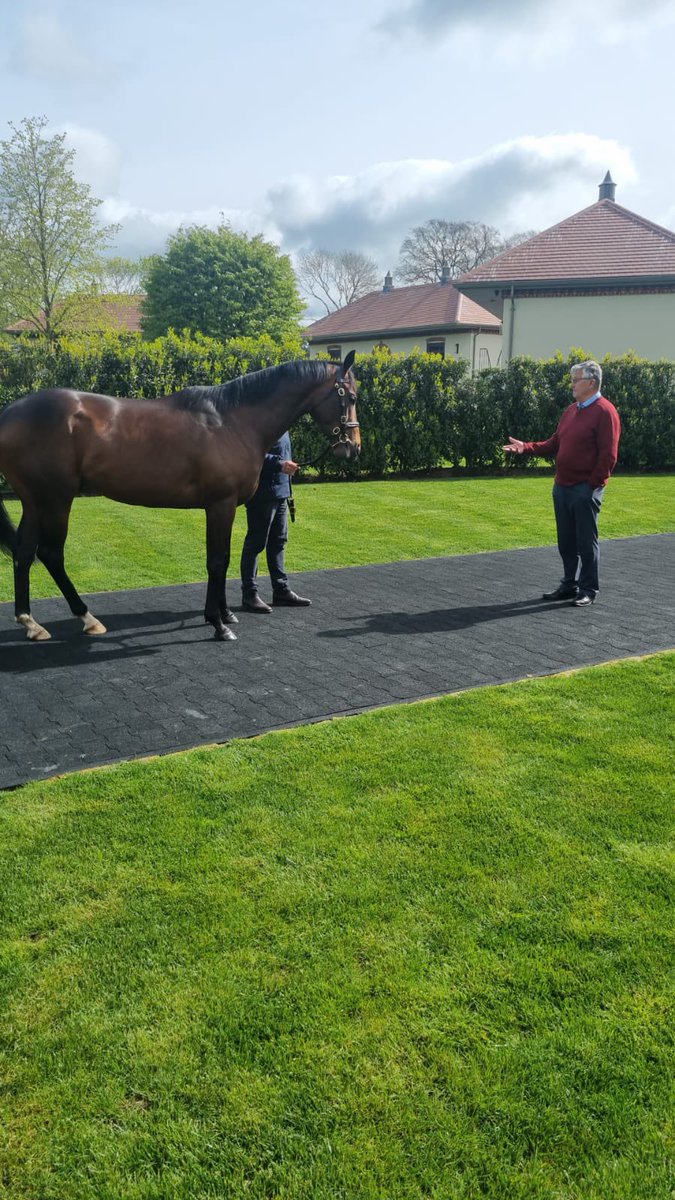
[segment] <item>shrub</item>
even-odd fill
[[[537,441],[551,435],[565,406],[570,402],[569,366],[587,356],[577,349],[565,360],[560,354],[551,360],[513,359],[505,369],[491,368],[469,379],[464,362],[416,352],[408,356],[379,352],[357,356],[355,371],[360,386],[358,408],[363,444],[358,473],[377,476],[390,472],[426,471],[449,464],[456,469],[501,471],[506,466],[502,446],[509,435]],[[216,385],[248,372],[304,356],[298,338],[275,341],[267,336],[220,341],[205,336],[171,333],[148,343],[136,335],[109,333],[87,338],[65,338],[56,344],[28,338],[0,344],[0,408],[25,393],[49,386],[66,386],[90,391],[141,398],[164,395],[193,384]],[[623,428],[618,467],[629,470],[667,470],[675,467],[675,362],[646,362],[629,354],[603,360],[603,392],[618,406]],[[322,478],[354,475],[355,467],[326,454],[327,440],[307,416],[294,427],[294,453],[299,462],[316,461]],[[542,464],[534,458],[509,458],[508,469],[531,470]]]

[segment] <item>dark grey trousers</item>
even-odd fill
[[[599,548],[598,519],[605,487],[593,489],[590,484],[584,483],[568,486],[555,483],[553,489],[553,499],[557,530],[558,549],[562,559],[564,572],[562,585],[571,589],[577,586],[579,591],[594,597],[599,589]]]
[[[284,556],[288,533],[287,500],[262,497],[246,505],[247,519],[247,531],[242,550],[240,568],[242,595],[245,600],[257,594],[257,572],[259,555],[265,551],[273,592],[281,592],[288,589],[288,581],[284,566]]]

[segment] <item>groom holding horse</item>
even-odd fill
[[[297,471],[298,465],[292,458],[290,435],[285,431],[265,456],[257,491],[246,505],[247,531],[242,551],[240,568],[242,591],[242,609],[255,613],[271,613],[272,607],[260,598],[257,586],[257,568],[259,555],[265,550],[272,586],[274,606],[309,606],[311,601],[298,595],[290,589],[284,563],[285,546],[288,538],[288,509],[291,496],[291,478]]]

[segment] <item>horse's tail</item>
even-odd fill
[[[0,499],[0,550],[7,555],[13,556],[16,544],[17,531],[11,520],[3,502]]]

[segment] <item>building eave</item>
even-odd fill
[[[609,291],[619,288],[637,289],[659,287],[675,287],[675,273],[652,275],[546,278],[527,279],[523,278],[463,282],[455,280],[454,285],[458,291],[496,315],[502,317],[504,300],[508,300],[512,289],[516,300],[520,291],[544,291],[553,290],[575,292],[586,290]]]
[[[423,338],[445,334],[477,331],[492,332],[496,334],[501,332],[501,327],[475,323],[461,323],[445,324],[417,326],[392,329],[388,328],[375,329],[355,332],[346,330],[341,332],[319,333],[312,335],[306,335],[306,339],[309,344],[323,342],[364,341],[374,339],[388,339],[407,337],[418,337]]]

